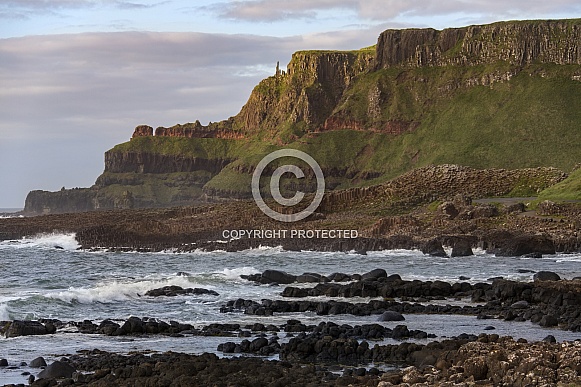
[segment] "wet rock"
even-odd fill
[[[0,367],[8,367],[9,364],[8,363],[7,359],[0,359]]]
[[[44,335],[49,333],[49,331],[41,322],[37,321],[32,321],[14,320],[8,324],[8,326],[4,333],[7,338],[22,336],[37,335]]]
[[[55,361],[38,374],[38,378],[41,379],[66,378],[71,378],[76,369],[70,365],[64,362],[59,361]]]
[[[536,281],[557,281],[561,280],[560,276],[557,274],[553,272],[547,271],[540,271],[533,275],[533,280]]]
[[[391,321],[403,321],[406,319],[405,318],[401,313],[393,311],[386,311],[379,317],[378,321],[384,321],[382,322]]]
[[[448,257],[441,243],[438,239],[430,239],[432,240],[425,241],[422,245],[420,250],[425,254],[437,257]]]
[[[369,272],[362,274],[361,279],[364,280],[376,280],[380,278],[387,278],[387,272],[383,269],[374,269]]]
[[[261,282],[264,283],[290,284],[296,281],[296,276],[287,273],[282,271],[276,270],[269,270],[264,271],[261,276]]]
[[[180,295],[211,295],[218,296],[219,294],[212,290],[200,288],[187,288],[185,289],[179,286],[173,285],[168,286],[163,286],[165,287],[150,290],[145,293],[145,296],[155,297],[164,296],[172,297]]]
[[[559,321],[557,317],[550,315],[544,315],[541,319],[539,323],[540,326],[545,327],[553,327],[558,325],[559,323]]]
[[[545,342],[551,343],[555,343],[557,342],[556,339],[553,335],[548,335],[542,340]]]
[[[29,366],[32,368],[38,368],[45,367],[48,365],[43,357],[37,357],[30,362]]]
[[[470,241],[466,239],[457,239],[454,244],[453,247],[451,254],[451,257],[459,257],[470,256],[474,255]]]

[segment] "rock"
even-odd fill
[[[32,368],[38,368],[45,367],[48,365],[43,357],[37,357],[30,362],[29,366]]]
[[[524,203],[520,202],[518,203],[516,203],[505,206],[505,208],[504,209],[506,213],[521,213],[525,211],[526,207]]]
[[[543,340],[544,342],[555,343],[556,343],[556,339],[553,335],[550,335],[546,336]]]
[[[547,271],[540,271],[533,275],[533,280],[536,281],[557,281],[561,280],[560,276],[557,274],[553,272]]]
[[[314,283],[327,282],[330,280],[329,279],[319,274],[315,273],[303,273],[303,274],[296,277],[296,282],[303,283]]]
[[[405,317],[400,313],[395,311],[386,311],[379,317],[378,321],[384,321],[382,322],[391,321],[404,321]]]
[[[350,280],[350,276],[346,274],[342,273],[333,273],[327,277],[330,281],[337,282],[349,281]]]
[[[462,276],[460,276],[459,279],[461,281],[466,281],[471,279],[470,277]]]
[[[545,327],[553,327],[558,325],[559,321],[557,317],[550,315],[544,315],[541,319],[539,323],[540,326]]]
[[[362,274],[361,279],[364,280],[375,280],[379,278],[387,278],[387,274],[385,270],[383,269],[374,269],[369,272]]]
[[[220,294],[212,290],[200,288],[189,288],[185,289],[179,286],[173,285],[169,286],[163,286],[165,287],[150,290],[145,293],[145,296],[156,297],[163,296],[174,297],[174,296],[191,294],[196,295],[203,295],[207,294],[216,296]]]
[[[495,217],[499,215],[499,212],[497,207],[491,204],[486,204],[484,205],[480,205],[474,208],[472,212],[472,216],[474,219],[481,218],[488,218]]]
[[[528,302],[524,300],[522,300],[516,302],[509,306],[513,309],[526,309],[530,306]]]
[[[421,247],[421,250],[423,254],[439,257],[448,257],[441,243],[438,239],[432,239],[423,243]]]
[[[59,361],[55,361],[38,374],[38,379],[66,378],[71,378],[76,369],[70,365],[66,363]]]
[[[502,239],[495,241],[495,247],[486,251],[499,256],[521,256],[532,253],[541,254],[555,254],[555,245],[552,239],[545,235],[536,235],[524,234],[506,233]]]
[[[0,359],[0,367],[8,367],[8,363],[7,359]]]
[[[46,328],[43,324],[37,321],[31,321],[15,320],[10,323],[10,325],[4,334],[8,338],[21,336],[36,335],[43,335],[49,333]]]
[[[261,279],[262,277],[261,283],[265,283],[290,284],[296,281],[296,277],[285,272],[277,270],[272,270],[268,269],[270,270],[265,270],[262,274]]]
[[[481,380],[486,379],[488,371],[488,367],[486,362],[486,358],[483,356],[477,356],[479,357],[470,358],[465,361],[463,365],[464,370],[464,374],[467,378],[471,376],[476,380]]]
[[[488,330],[493,330],[497,329],[493,326],[486,326],[483,330],[487,331]]]
[[[263,337],[261,337],[254,339],[250,344],[250,350],[253,351],[258,351],[262,348],[268,345],[268,339],[267,339]]]
[[[398,325],[393,329],[392,334],[392,338],[396,340],[400,339],[409,338],[410,336],[410,332],[407,327],[408,326],[402,325]]]
[[[539,259],[537,258],[542,258],[542,254],[539,252],[532,252],[534,253],[525,254],[524,257],[527,258],[534,258]]]
[[[452,257],[457,257],[470,256],[474,255],[471,245],[470,241],[465,239],[459,239],[455,241],[452,251],[451,256]]]
[[[454,204],[455,203],[449,202],[443,202],[443,203],[439,205],[437,210],[442,213],[448,216],[449,219],[453,219],[458,216],[459,212],[459,211]]]

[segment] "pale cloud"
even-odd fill
[[[544,0],[518,0],[514,1],[498,0],[385,0],[298,0],[294,1],[280,0],[242,0],[223,3],[218,3],[203,8],[215,12],[219,17],[252,22],[271,22],[289,19],[314,19],[321,15],[334,13],[340,10],[347,10],[352,12],[362,19],[381,21],[391,21],[399,18],[410,17],[427,17],[441,15],[469,15],[485,17],[489,16],[499,20],[507,17],[514,18],[523,18],[537,15],[552,14],[565,15],[570,12],[571,17],[578,17],[581,10],[581,4],[576,0],[559,0],[548,2]]]

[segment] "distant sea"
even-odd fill
[[[16,213],[23,210],[23,208],[0,208],[0,218],[9,218],[14,216],[10,216],[10,214]]]

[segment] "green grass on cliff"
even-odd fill
[[[207,138],[193,139],[177,137],[162,137],[150,136],[148,137],[136,137],[127,142],[115,146],[109,151],[122,153],[131,152],[139,152],[169,155],[182,155],[188,157],[198,157],[211,160],[216,159],[224,159],[231,155],[235,155],[240,143],[234,140],[229,140],[213,138]]]
[[[569,172],[581,159],[581,82],[572,79],[572,74],[579,73],[579,66],[561,66],[548,64],[529,66],[508,81],[497,82],[484,86],[465,86],[486,73],[506,74],[510,69],[506,64],[500,63],[493,66],[454,67],[382,70],[359,77],[336,112],[370,124],[392,120],[411,121],[421,123],[414,131],[398,135],[369,131],[342,130],[308,134],[296,140],[285,137],[284,146],[263,139],[259,136],[246,140],[196,139],[161,137],[141,137],[116,146],[112,151],[125,152],[147,152],[213,159],[228,159],[236,161],[210,180],[205,187],[216,191],[249,193],[249,172],[269,152],[283,147],[300,149],[310,154],[330,176],[334,188],[342,188],[380,183],[415,168],[431,164],[457,164],[478,168],[519,168],[543,166],[553,166]],[[369,115],[369,93],[376,86],[383,90],[380,115],[374,118]],[[560,186],[561,192],[544,190],[543,194],[570,199],[579,198],[573,184]],[[292,128],[280,127],[281,133],[294,134]]]
[[[541,200],[562,201],[581,200],[581,168],[572,172],[568,177],[568,178],[557,184],[544,190],[539,194],[538,199]]]

